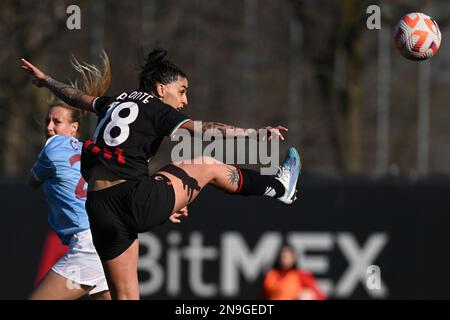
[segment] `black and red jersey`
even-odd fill
[[[141,91],[125,92],[116,97],[110,97],[102,96],[95,99],[92,104],[93,109],[99,117],[98,123],[92,138],[84,143],[81,161],[81,171],[84,178],[88,182],[91,168],[100,161],[120,178],[127,180],[136,180],[140,177],[148,175],[148,162],[156,153],[164,137],[172,135],[174,131],[190,119],[175,109],[149,94]]]

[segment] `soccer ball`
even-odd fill
[[[438,52],[441,42],[441,33],[438,25],[434,19],[423,13],[410,13],[403,17],[396,25],[394,37],[395,45],[402,55],[408,59],[416,61],[425,60],[430,58]]]

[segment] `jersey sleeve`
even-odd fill
[[[157,100],[155,107],[154,112],[154,122],[155,128],[158,133],[163,136],[172,136],[175,131],[181,126],[185,123],[192,119],[176,110],[168,105]]]
[[[109,102],[111,101],[111,97],[105,96],[100,96],[98,97],[97,97],[92,101],[91,106],[95,113],[99,116],[103,115]]]
[[[37,181],[42,182],[50,178],[56,174],[56,169],[52,161],[48,155],[47,151],[49,151],[45,148],[44,148],[39,155],[38,158],[32,168],[31,171]]]

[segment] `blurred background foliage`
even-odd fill
[[[75,1],[53,0],[32,1],[2,0],[0,4],[0,40],[3,45],[0,55],[0,133],[0,176],[15,178],[27,174],[44,142],[44,120],[47,110],[48,91],[34,88],[19,67],[19,59],[24,56],[55,78],[64,82],[75,81],[77,76],[68,63],[72,55],[83,61],[100,65],[99,55],[104,48],[111,59],[113,78],[108,94],[119,94],[122,90],[136,88],[138,84],[138,67],[147,53],[155,46],[168,49],[170,59],[182,68],[189,76],[189,107],[185,112],[195,120],[216,121],[244,127],[261,127],[267,125],[284,125],[290,129],[281,151],[292,145],[300,149],[304,163],[304,175],[337,179],[362,176],[371,178],[404,177],[411,179],[449,176],[450,172],[450,109],[448,105],[450,98],[450,55],[447,37],[450,2],[442,0],[429,1],[287,0],[197,0]],[[437,19],[444,37],[439,54],[429,61],[418,63],[406,60],[394,49],[392,38],[394,25],[405,14],[418,11],[426,13]],[[66,26],[67,6],[77,4],[81,10],[81,30],[69,30]],[[366,26],[368,5],[379,5],[381,9],[381,30],[369,30]],[[87,138],[95,127],[96,117],[90,114],[84,121],[82,138]],[[169,161],[170,152],[161,152],[152,164],[156,168]],[[163,149],[167,151],[171,144],[165,142]]]

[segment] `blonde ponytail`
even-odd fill
[[[77,81],[73,85],[82,91],[91,96],[102,96],[107,90],[111,82],[111,67],[110,63],[109,58],[105,51],[102,51],[101,58],[103,66],[102,71],[96,66],[84,62],[80,63],[73,55],[72,58],[71,65],[81,76],[81,88]]]
[[[81,76],[81,86],[78,81],[70,84],[90,96],[102,96],[107,90],[111,81],[111,68],[109,59],[105,51],[103,51],[101,57],[103,66],[102,71],[94,65],[87,64],[86,62],[80,63],[73,55],[72,58],[71,65]],[[86,110],[81,110],[70,106],[58,98],[52,95],[48,98],[49,109],[56,107],[60,107],[70,110],[71,122],[79,122],[77,137],[81,126],[81,121],[87,112]]]

